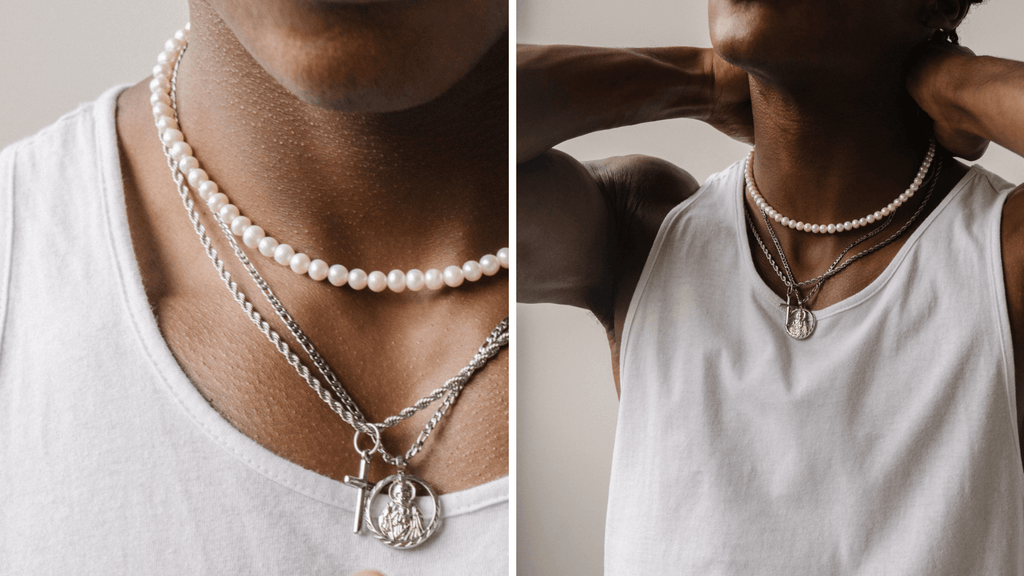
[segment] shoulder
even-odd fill
[[[633,155],[581,162],[560,151],[551,150],[519,166],[517,185],[519,299],[524,302],[551,302],[573,305],[591,310],[609,328],[617,298],[633,271],[639,273],[662,220],[671,208],[691,195],[700,187],[693,177],[670,162],[649,156]]]
[[[700,184],[688,172],[672,163],[662,159],[643,155],[631,155],[608,158],[587,164],[587,168],[608,202],[611,210],[618,242],[617,247],[623,265],[617,275],[626,278],[634,268],[642,268],[648,252],[666,215],[677,205],[690,197],[700,188]]]

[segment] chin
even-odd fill
[[[709,0],[709,26],[712,43],[717,53],[725,60],[753,74],[771,76],[776,73],[805,75],[846,70],[854,74],[865,73],[878,63],[907,52],[921,40],[921,30],[911,2],[897,2],[885,0]]]
[[[306,50],[299,54],[286,54],[279,61],[259,62],[281,85],[302,101],[322,108],[344,112],[392,112],[412,108],[437,99],[470,72],[497,39],[488,44],[446,53],[435,45],[374,47],[363,43],[347,44],[325,56],[320,45],[317,50]]]
[[[324,108],[350,112],[391,112],[412,108],[435,100],[468,74],[507,31],[508,3],[500,0],[359,0],[307,2],[295,0],[214,0],[210,2],[241,44],[269,75],[301,101]]]

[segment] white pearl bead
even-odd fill
[[[509,250],[506,246],[502,248],[497,251],[497,256],[502,267],[504,268],[508,268],[510,264],[510,257]]]
[[[873,215],[875,218],[875,220],[880,220],[884,217],[883,216],[880,211],[876,211]]]
[[[407,288],[414,292],[423,289],[425,286],[425,277],[423,272],[417,269],[410,269],[406,275],[406,284]]]
[[[170,52],[178,52],[183,46],[183,40],[176,38],[171,38],[166,41],[164,46],[164,50]]]
[[[217,193],[212,196],[207,200],[207,204],[211,211],[218,212],[224,206],[229,203],[229,201],[226,195],[222,193]]]
[[[162,116],[156,123],[158,130],[162,132],[169,129],[178,129],[178,124],[175,118],[166,116]]]
[[[897,208],[903,204],[903,202],[901,199],[897,198],[891,204],[891,205],[893,209]]]
[[[791,221],[788,217],[782,217],[779,223],[783,226],[789,226],[789,225]]]
[[[242,236],[243,242],[246,246],[252,248],[258,246],[265,237],[265,232],[259,225],[250,225],[244,232]]]
[[[444,279],[442,273],[436,269],[428,269],[425,274],[425,284],[428,289],[433,290],[440,289],[444,284]]]
[[[799,223],[795,220],[790,220],[788,224],[788,227],[792,229],[796,229],[798,224]]]
[[[781,223],[783,216],[777,212],[775,212],[772,216],[773,220]]]
[[[845,231],[850,231],[854,227],[852,222],[848,221],[842,224],[842,226]]]
[[[380,292],[387,288],[387,277],[383,272],[377,271],[371,271],[367,278],[367,287],[374,292]]]
[[[160,103],[162,103],[168,106],[171,104],[170,100],[169,95],[163,92],[152,92],[150,98],[150,105],[155,106]]]
[[[387,276],[387,287],[397,293],[404,291],[407,285],[407,281],[405,273],[400,270],[396,269],[389,272]]]
[[[328,275],[328,281],[335,286],[341,286],[347,283],[349,273],[346,267],[339,265],[333,265],[329,268]]]
[[[208,174],[202,168],[198,168],[189,171],[187,179],[190,186],[196,189],[204,182],[209,180]]]
[[[891,212],[889,208],[888,207],[884,207],[879,213],[880,213],[882,217],[888,216]]]
[[[241,214],[239,210],[234,204],[227,204],[220,208],[220,209],[217,213],[222,221],[226,223],[230,223]]]
[[[183,175],[187,175],[189,171],[194,169],[199,168],[199,163],[197,159],[192,156],[183,156],[178,164],[179,169]],[[178,144],[174,145],[177,146]]]
[[[297,274],[307,274],[311,261],[310,257],[304,253],[296,253],[291,258],[289,262],[290,269]]]
[[[283,266],[289,265],[292,257],[295,253],[293,248],[287,244],[279,244],[276,248],[274,254],[274,258],[277,263]]]
[[[187,33],[190,29],[190,22],[188,22],[183,29],[176,31],[173,37],[180,40],[184,41],[187,37]]]
[[[464,263],[462,267],[462,272],[465,279],[471,282],[477,282],[482,276],[482,267],[478,262],[471,260]]]
[[[199,194],[202,199],[207,200],[211,197],[219,192],[219,187],[215,182],[208,180],[200,185],[198,189]]]
[[[179,142],[171,146],[169,152],[173,160],[179,163],[182,158],[191,156],[192,152],[191,146],[184,142]]]
[[[913,194],[914,193],[908,191],[900,195],[898,198],[901,202],[906,202]]]
[[[819,229],[819,225],[817,224],[812,224],[811,227],[811,232],[816,233],[818,233]]]
[[[166,76],[161,76],[159,77],[155,77],[150,81],[149,86],[151,92],[168,92],[170,88],[170,83]],[[160,61],[158,58],[158,62],[169,64],[169,61]]]
[[[176,56],[175,54],[170,53],[166,51],[162,51],[162,52],[158,54],[157,60],[159,64],[160,63],[169,64],[173,62]],[[151,85],[151,91],[152,89],[152,83]]]
[[[836,228],[835,224],[828,224],[826,229],[829,234],[833,234],[836,232]]]
[[[152,112],[154,117],[154,121],[158,120],[162,117],[174,117],[173,111],[170,106],[162,102],[160,102],[152,107]]]
[[[500,263],[495,255],[488,254],[480,258],[479,264],[480,264],[483,274],[487,276],[492,276],[497,273],[500,268]]]
[[[464,275],[462,269],[456,266],[449,266],[445,268],[443,273],[444,283],[449,286],[454,288],[460,286],[464,280]]]
[[[272,257],[275,255],[275,251],[279,244],[275,238],[267,236],[260,241],[258,247],[260,253],[267,257]]]
[[[240,237],[252,223],[250,219],[244,216],[236,216],[230,223],[230,229],[233,234]]]
[[[874,222],[876,219],[874,215],[873,214],[869,214],[865,219],[867,223],[874,223]]]
[[[352,270],[349,272],[348,283],[350,287],[356,290],[363,290],[367,285],[368,278],[366,273],[362,270],[357,268]]]
[[[175,129],[170,129],[164,131],[161,135],[161,139],[164,144],[169,147],[173,146],[175,143],[184,141],[183,133],[179,130]]]
[[[309,264],[308,273],[310,278],[316,281],[321,281],[328,277],[329,267],[325,261],[319,259],[315,259]]]

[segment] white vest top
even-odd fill
[[[115,129],[116,88],[31,138],[0,152],[0,575],[111,574],[269,574],[346,576],[360,569],[378,569],[387,576],[471,576],[508,574],[508,477],[441,497],[444,523],[430,541],[410,551],[387,548],[366,531],[353,535],[356,490],[281,458],[238,431],[214,410],[187,378],[163,340],[145,295],[128,228]],[[296,375],[296,394],[313,393]],[[188,218],[183,208],[167,218]],[[196,263],[215,273],[208,261]]]
[[[755,271],[742,208],[742,163],[710,178],[698,193],[674,209],[663,222],[632,300],[622,338],[621,398],[608,506],[605,565],[610,575],[849,575],[948,576],[1024,574],[1024,474],[1018,444],[1012,352],[1001,259],[1000,224],[1002,204],[1012,186],[981,168],[974,168],[914,232],[882,275],[855,296],[816,312],[818,327],[809,339],[797,342],[784,331],[785,308]]]

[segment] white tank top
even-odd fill
[[[367,532],[352,534],[356,497],[355,489],[281,458],[238,431],[214,410],[187,378],[162,338],[144,291],[128,228],[114,120],[117,88],[36,135],[0,152],[0,574],[196,574],[277,574],[345,576],[361,569],[376,569],[388,576],[470,576],[508,574],[508,477],[440,497],[445,521],[430,541],[410,551],[384,547]],[[295,393],[312,393],[297,376]],[[167,218],[187,218],[183,209]]]
[[[1024,474],[1018,444],[1012,352],[1001,260],[1000,221],[1003,202],[1012,186],[981,168],[974,168],[910,237],[883,274],[858,294],[817,312],[818,328],[808,340],[795,341],[783,329],[785,307],[754,270],[742,209],[742,163],[711,178],[696,195],[674,209],[663,222],[630,305],[622,338],[621,398],[608,506],[605,561],[606,574],[795,575],[1024,575]]]

